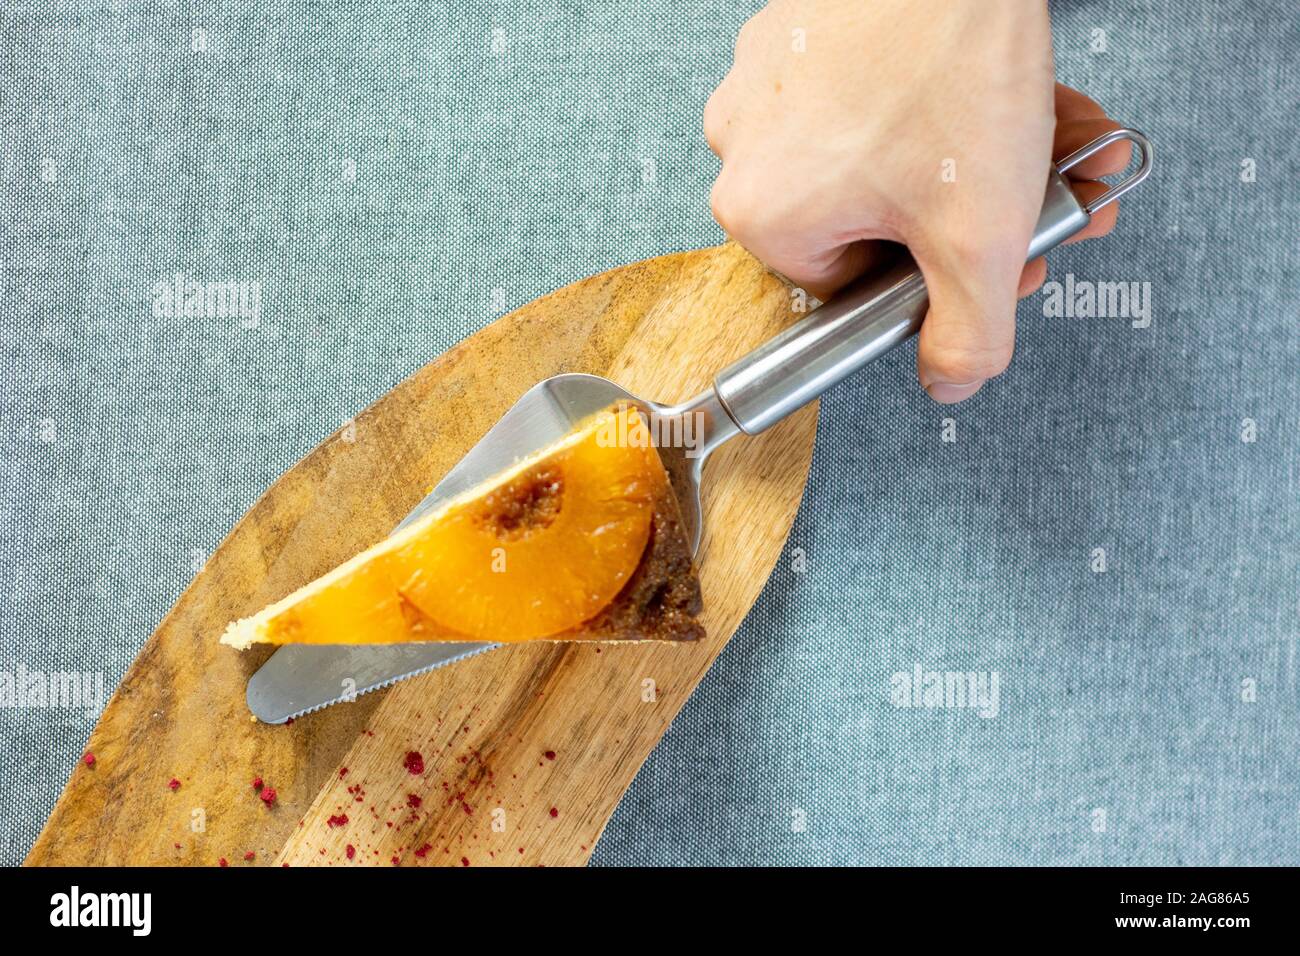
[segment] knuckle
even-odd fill
[[[715,218],[727,233],[738,240],[760,230],[761,208],[753,201],[754,191],[747,185],[746,178],[725,165],[723,170],[715,182],[710,195],[711,208]]]
[[[990,273],[1018,271],[1024,265],[1024,252],[1028,245],[1028,237],[1022,245],[1017,235],[1009,238],[1006,230],[1000,230],[991,234],[988,230],[965,228],[951,230],[944,240],[952,264],[957,268],[977,276],[984,276]]]
[[[724,169],[715,182],[710,192],[710,205],[713,216],[721,227],[730,235],[735,236],[739,217],[739,211],[734,192]]]
[[[709,98],[705,105],[702,116],[703,134],[708,145],[716,153],[720,154],[722,135],[726,123],[724,106],[720,92],[722,88],[718,87]]]
[[[1009,367],[1014,349],[1013,342],[992,341],[980,343],[949,343],[941,342],[930,342],[923,356],[924,362],[936,380],[960,384],[992,378],[1002,374]]]
[[[938,215],[927,225],[913,224],[932,253],[932,257],[945,260],[952,268],[975,275],[1018,273],[1025,261],[1025,256],[1039,211],[1022,202],[1007,201],[994,194],[980,197],[979,202],[964,202],[948,206],[938,211]]]
[[[777,191],[767,176],[750,169],[741,172],[731,171],[725,168],[715,183],[710,198],[713,214],[719,223],[730,236],[748,247],[769,246],[773,237],[792,227],[789,215],[784,210],[784,205],[767,198]]]
[[[734,45],[734,51],[737,57],[754,47],[758,40],[761,29],[758,14],[745,22],[737,33]]]

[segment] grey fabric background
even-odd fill
[[[1013,370],[955,411],[932,405],[915,383],[911,347],[885,359],[825,401],[811,483],[784,562],[742,628],[642,771],[596,849],[597,863],[1296,863],[1300,854],[1297,483],[1298,151],[1295,4],[1281,0],[1229,7],[1203,0],[1055,4],[1057,73],[1154,138],[1159,164],[1109,239],[1054,254],[1053,277],[1150,283],[1154,319],[1142,330],[1122,318],[1045,319],[1041,295],[1025,301]],[[265,0],[52,3],[8,0],[0,12],[0,308],[1,668],[103,672],[110,690],[206,554],[276,477],[387,388],[503,311],[612,265],[722,240],[706,204],[716,163],[699,134],[700,108],[729,63],[733,35],[757,2],[357,2]],[[79,755],[94,716],[77,710],[0,711],[0,862],[21,860]],[[999,672],[1000,715],[892,707],[889,675],[914,668]],[[152,287],[178,272],[201,281],[261,281],[263,310],[255,329],[230,318],[155,318]],[[958,442],[941,442],[942,418],[955,419]],[[1107,572],[1091,571],[1093,548],[1105,548]],[[1257,441],[1242,441],[1243,419],[1257,422]]]

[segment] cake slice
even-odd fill
[[[230,624],[220,641],[243,650],[256,643],[371,644],[429,641],[628,640],[686,641],[702,637],[700,587],[674,492],[641,413],[622,404],[595,415],[558,442],[522,460],[498,476],[470,490],[255,615]]]

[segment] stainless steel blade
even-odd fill
[[[397,681],[466,658],[499,645],[479,642],[455,643],[429,642],[380,646],[326,645],[289,645],[279,648],[249,680],[245,697],[249,708],[259,720],[276,724],[389,685]],[[563,437],[581,420],[619,400],[631,399],[630,394],[609,381],[595,376],[574,374],[553,377],[527,391],[394,530],[407,526],[445,501],[511,466],[515,461]]]
[[[246,695],[248,707],[260,721],[278,724],[335,703],[346,702],[400,680],[482,652],[497,645],[478,643],[429,643],[390,645],[379,648],[348,645],[296,645],[282,647],[249,679]]]

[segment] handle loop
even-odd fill
[[[1145,180],[1150,174],[1152,166],[1152,146],[1146,136],[1134,129],[1122,128],[1105,134],[1064,158],[1055,164],[1058,171],[1064,173],[1074,166],[1115,142],[1126,140],[1135,145],[1139,152],[1139,165],[1134,172],[1086,206],[1086,211],[1091,215],[1113,202]]]

